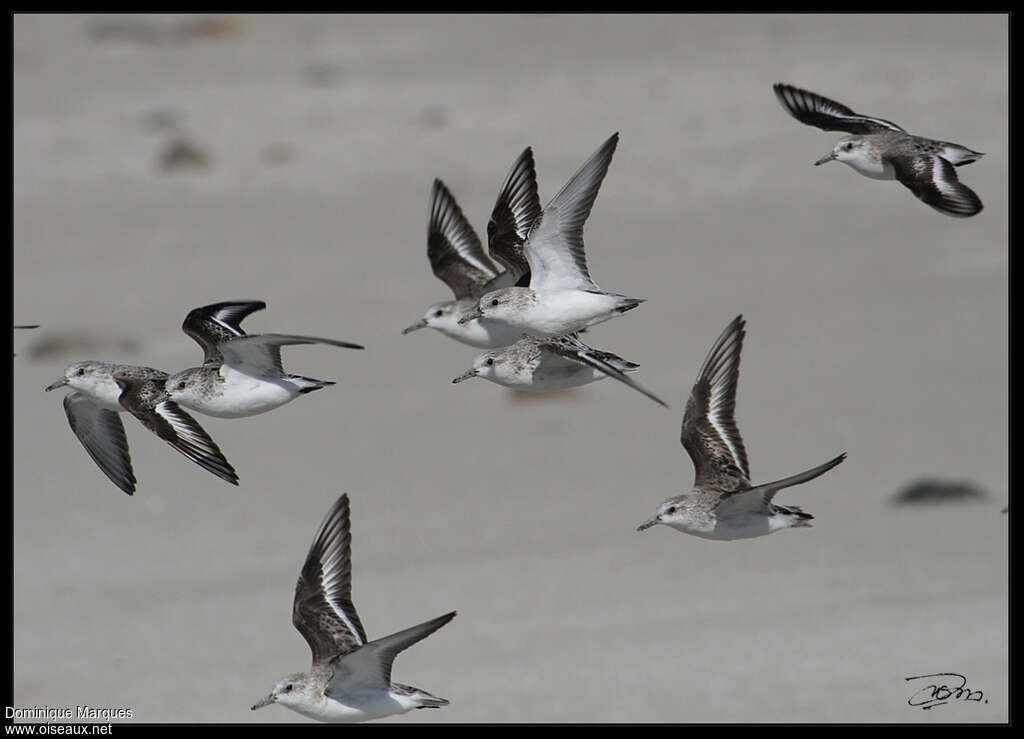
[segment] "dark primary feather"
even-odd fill
[[[115,374],[114,379],[123,390],[119,398],[119,403],[149,429],[180,453],[216,476],[234,485],[238,485],[238,476],[214,442],[193,417],[172,401],[164,388],[164,379],[144,379]]]
[[[628,362],[610,352],[594,349],[570,336],[563,336],[541,341],[538,347],[573,361],[585,364],[634,389],[666,408],[667,404],[652,393],[641,386],[612,363],[617,361],[636,367],[635,363]]]
[[[314,665],[329,663],[339,656],[347,654],[366,643],[365,631],[351,599],[351,542],[348,495],[343,493],[329,510],[319,528],[308,553],[296,585],[292,621],[311,648]]]
[[[719,490],[732,490],[749,485],[749,468],[746,451],[735,421],[735,399],[738,383],[740,355],[745,334],[745,322],[742,316],[737,316],[719,337],[708,354],[689,396],[681,427],[681,442],[691,458],[695,468],[695,487],[708,487]],[[713,416],[718,427],[710,421]]]
[[[782,83],[776,83],[773,87],[776,96],[785,109],[795,118],[801,122],[828,131],[843,131],[854,134],[871,134],[883,131],[903,131],[904,129],[891,121],[857,114],[847,106],[815,93]]]
[[[187,315],[182,325],[183,331],[192,338],[204,349],[204,363],[220,361],[218,344],[235,337],[246,335],[239,323],[250,314],[266,308],[265,301],[226,301],[193,309]]]
[[[487,227],[489,253],[492,258],[507,269],[515,283],[525,278],[528,286],[529,265],[523,252],[523,246],[530,229],[541,213],[532,148],[527,147],[513,164],[500,190]]]
[[[898,181],[912,191],[914,195],[927,204],[945,214],[956,217],[970,217],[981,211],[984,206],[974,191],[961,183],[953,165],[942,156],[894,156],[887,158],[893,167]],[[936,180],[944,183],[944,188],[937,185]]]
[[[433,273],[450,287],[457,300],[478,296],[482,286],[499,273],[485,253],[478,237],[457,203],[442,181],[436,178],[433,183],[428,230],[428,257]]]

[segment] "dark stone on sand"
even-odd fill
[[[906,486],[892,497],[894,505],[926,504],[948,502],[963,502],[984,500],[987,496],[985,492],[977,486],[971,483],[962,481],[949,481],[933,479],[921,479]]]
[[[79,358],[75,355],[85,356],[92,354],[99,355],[115,352],[121,354],[136,355],[141,347],[136,339],[111,339],[103,337],[56,333],[50,333],[39,338],[30,345],[27,352],[30,359],[40,361],[61,358],[70,361]]]
[[[194,143],[184,138],[175,138],[168,143],[159,156],[159,168],[167,172],[179,169],[194,170],[205,168],[210,164],[210,158],[208,154]]]

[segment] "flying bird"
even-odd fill
[[[490,291],[480,296],[475,308],[458,320],[460,324],[486,319],[504,323],[521,333],[549,337],[578,333],[587,327],[616,317],[638,306],[644,300],[602,291],[590,277],[583,245],[583,229],[611,161],[619,139],[618,132],[609,138],[584,164],[544,209],[532,226],[522,248],[530,269],[529,287],[513,286]]]
[[[278,680],[269,694],[252,706],[251,711],[276,702],[307,717],[326,722],[358,722],[423,708],[440,708],[450,702],[420,689],[391,681],[392,663],[399,653],[445,625],[456,615],[454,611],[418,625],[369,642],[351,598],[351,539],[348,495],[344,493],[329,510],[316,534],[296,584],[292,621],[312,650],[312,666],[308,672],[291,674]]]
[[[817,467],[781,480],[755,486],[751,484],[747,453],[734,417],[741,348],[745,333],[745,320],[738,315],[719,337],[708,354],[689,396],[681,427],[681,443],[691,458],[697,474],[690,492],[667,499],[659,506],[657,515],[639,526],[639,532],[660,523],[706,539],[730,540],[762,536],[790,527],[809,527],[812,516],[798,507],[777,505],[772,500],[779,491],[814,479],[842,462],[847,457],[844,453]]]
[[[573,336],[545,338],[526,335],[513,345],[484,352],[475,357],[471,368],[451,382],[456,383],[475,377],[481,377],[500,385],[528,392],[550,392],[576,387],[609,377],[613,378],[634,389],[663,406],[668,407],[662,400],[625,374],[636,370],[638,365],[609,352],[592,348]]]
[[[166,389],[171,399],[182,406],[210,416],[229,418],[245,417],[267,412],[287,403],[302,395],[336,384],[332,381],[324,381],[285,372],[281,361],[281,346],[323,344],[352,349],[363,349],[362,345],[326,338],[286,334],[270,334],[248,335],[240,328],[240,321],[251,313],[266,307],[264,301],[229,301],[196,308],[186,316],[182,329],[204,349],[204,364],[180,371],[167,378]]]
[[[484,253],[480,240],[451,193],[440,179],[435,179],[431,193],[428,227],[428,257],[434,274],[452,289],[455,299],[432,304],[420,320],[403,330],[403,335],[425,327],[430,327],[459,342],[481,348],[506,346],[516,341],[521,333],[504,324],[486,320],[464,323],[460,320],[474,308],[480,296],[486,292],[529,279],[529,267],[522,250],[526,235],[540,213],[536,176],[532,149],[527,147],[513,164],[500,190],[487,227],[490,257]],[[504,266],[506,271],[500,270],[495,261]]]
[[[134,493],[137,483],[132,467],[127,440],[120,413],[129,412],[179,452],[210,472],[232,484],[238,485],[237,475],[215,443],[195,420],[166,396],[163,385],[168,373],[153,368],[93,361],[82,361],[69,364],[62,377],[44,388],[48,391],[67,386],[73,390],[64,397],[63,405],[71,428],[93,461],[118,488],[129,495]]]
[[[782,83],[776,83],[772,89],[785,110],[802,123],[830,131],[844,131],[850,134],[839,139],[831,151],[813,164],[818,165],[834,160],[843,162],[861,174],[872,179],[897,180],[927,205],[944,214],[956,217],[970,217],[983,210],[982,202],[975,192],[959,181],[955,168],[975,161],[985,154],[958,144],[913,135],[891,121],[856,113],[845,105],[818,94]]]

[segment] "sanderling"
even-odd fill
[[[504,324],[483,320],[468,324],[460,323],[460,319],[474,308],[480,295],[500,287],[514,285],[520,279],[529,279],[528,266],[521,250],[527,233],[540,211],[532,149],[526,148],[513,164],[500,190],[488,224],[489,255],[507,268],[502,273],[484,252],[480,240],[451,193],[440,179],[435,179],[432,190],[428,226],[428,257],[434,274],[449,286],[455,296],[455,300],[443,301],[430,306],[420,320],[403,330],[403,335],[425,327],[433,328],[462,343],[483,348],[506,346],[516,341],[520,333]]]
[[[165,396],[162,384],[168,374],[153,368],[83,360],[67,365],[63,377],[44,388],[47,392],[68,385],[74,390],[65,396],[63,404],[71,428],[92,459],[116,486],[130,496],[134,493],[136,485],[123,424],[119,416],[120,412],[130,412],[146,426],[182,454],[222,479],[237,485],[238,477],[217,446],[195,420]]]
[[[356,722],[379,718],[420,708],[438,708],[450,702],[413,687],[391,682],[392,663],[399,653],[442,627],[456,615],[455,611],[369,643],[351,598],[351,544],[348,495],[343,493],[325,516],[307,556],[296,585],[292,616],[293,623],[312,650],[312,667],[308,672],[288,675],[277,681],[269,694],[250,708],[255,710],[272,703],[279,703],[307,717],[326,722]]]
[[[641,386],[624,373],[633,371],[639,366],[612,353],[592,348],[572,336],[545,338],[526,335],[511,346],[484,352],[475,357],[471,368],[451,382],[456,383],[476,376],[513,389],[534,392],[552,392],[579,386],[609,377],[616,379],[650,398],[664,407],[669,407],[662,400]]]
[[[583,229],[618,142],[617,132],[595,152],[545,208],[530,230],[523,249],[531,271],[529,287],[508,287],[482,294],[474,309],[458,320],[460,324],[483,318],[504,322],[522,333],[550,337],[575,333],[588,326],[611,319],[639,305],[644,300],[602,291],[590,278],[584,252]]]
[[[681,442],[693,461],[696,473],[691,492],[668,499],[660,505],[656,516],[637,527],[641,531],[660,523],[706,539],[729,540],[761,536],[789,527],[809,527],[812,516],[794,505],[786,507],[773,504],[771,499],[782,489],[814,479],[843,461],[845,453],[815,468],[772,483],[751,486],[746,451],[734,418],[735,403],[745,322],[742,316],[737,316],[719,337],[706,358],[688,400],[681,427]]]
[[[954,167],[972,163],[984,155],[958,144],[915,136],[891,121],[858,114],[846,106],[817,94],[777,82],[773,87],[778,100],[791,115],[802,123],[830,131],[844,131],[853,134],[839,139],[830,153],[815,161],[816,166],[835,159],[847,164],[864,176],[875,179],[898,180],[924,202],[941,213],[957,217],[970,217],[981,211],[983,206],[977,195],[959,181]]]
[[[172,399],[181,405],[206,415],[229,418],[246,417],[269,411],[291,401],[301,395],[336,383],[284,373],[280,353],[282,346],[308,344],[326,344],[345,348],[364,349],[361,345],[324,338],[283,334],[246,335],[238,325],[247,314],[266,307],[262,301],[234,301],[214,304],[191,310],[183,324],[183,330],[204,348],[204,365],[179,371],[167,378],[166,389]]]

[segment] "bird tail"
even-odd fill
[[[962,166],[973,162],[984,156],[984,153],[971,150],[961,145],[945,142],[941,156],[955,166]]]
[[[618,299],[618,303],[615,307],[614,310],[619,313],[624,313],[635,308],[643,302],[646,302],[646,299],[641,299],[620,295],[614,295]]]
[[[791,527],[812,527],[809,521],[814,518],[811,514],[804,512],[800,507],[791,505],[787,506],[774,505],[773,508],[775,513],[784,517],[788,521]]]
[[[417,709],[428,708],[440,708],[449,705],[450,702],[446,699],[434,696],[420,689],[414,697],[420,702],[416,707]]]
[[[336,384],[334,381],[324,381],[306,377],[293,375],[289,377],[298,387],[300,393],[305,394]]]

